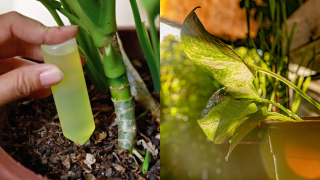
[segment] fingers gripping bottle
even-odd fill
[[[64,79],[58,84],[52,87],[51,87],[53,95],[61,125],[64,136],[73,141],[73,142],[77,142],[82,145],[90,141],[88,141],[95,128],[93,116],[91,109],[89,98],[82,68],[79,54],[77,44],[75,38],[73,38],[61,44],[55,45],[42,45],[42,51],[45,63],[54,64],[60,68],[64,75]]]

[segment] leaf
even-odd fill
[[[253,114],[248,114],[246,120],[242,121],[237,124],[233,134],[232,137],[230,146],[229,151],[225,159],[226,159],[227,162],[230,155],[230,154],[238,143],[255,127],[259,124],[259,122],[268,118],[268,112],[266,107],[263,107]]]
[[[234,99],[245,99],[256,100],[260,100],[260,98],[253,84],[251,83],[250,85],[242,89],[238,89],[228,88],[225,89],[226,93],[224,94],[227,96],[229,96]]]
[[[94,134],[93,139],[95,142],[95,144],[97,144],[101,142],[103,142],[101,141],[107,137],[107,133],[105,132],[97,132],[95,133]]]
[[[218,144],[222,143],[233,134],[234,129],[238,122],[243,120],[244,117],[257,111],[257,108],[255,104],[247,100],[241,100],[227,99],[222,102],[213,108],[202,120],[197,120],[200,126],[210,140]]]
[[[137,145],[142,145],[144,148],[145,149],[151,152],[153,154],[151,155],[157,156],[158,154],[158,149],[154,146],[156,145],[154,145],[150,142],[147,143],[143,140],[138,140],[137,143]]]
[[[122,173],[126,172],[125,171],[125,168],[118,164],[112,163],[112,166],[118,171]]]
[[[231,98],[236,99],[242,99],[259,100],[260,98],[255,89],[254,85],[251,83],[248,87],[241,89],[234,89],[226,87],[224,87],[218,90],[209,100],[206,105],[206,107],[203,111],[201,116],[201,120],[216,106],[222,102],[226,100]]]
[[[96,162],[96,160],[92,154],[88,153],[86,154],[86,158],[87,159],[83,160],[83,163],[87,165],[91,170],[93,168],[90,166]]]
[[[65,160],[64,159],[62,163],[67,169],[68,171],[70,168],[70,166],[71,156],[68,154]]]
[[[255,71],[248,68],[245,62],[231,49],[221,41],[207,32],[194,11],[198,8],[193,9],[184,22],[181,29],[181,41],[185,52],[191,60],[201,67],[206,69],[213,74],[214,78],[218,80],[222,84],[228,87],[236,89],[240,89],[244,88],[249,85],[253,80],[255,76]]]
[[[224,101],[228,99],[230,99],[230,97],[225,95],[225,91],[226,87],[224,87],[215,92],[209,100],[206,105],[206,108],[203,110],[200,121],[201,120],[216,106]]]

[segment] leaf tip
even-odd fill
[[[197,9],[202,7],[198,6],[194,8],[191,12],[193,12]]]

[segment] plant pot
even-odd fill
[[[219,155],[222,160],[222,169],[225,173],[225,179],[236,180],[244,179],[247,180],[257,180],[255,179],[264,180],[275,179],[274,164],[273,166],[272,155],[269,150],[269,144],[267,136],[262,138],[248,138],[239,142],[239,143],[233,151],[230,156],[227,163],[224,159],[226,156],[229,149],[230,145],[229,141],[224,143],[216,146],[219,148]]]
[[[286,122],[282,121],[264,121],[260,123],[260,128],[268,128],[268,134],[270,141],[270,150],[273,155],[276,175],[278,180],[305,180],[309,179],[320,180],[320,134],[320,117],[302,117],[303,121]]]

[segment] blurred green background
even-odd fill
[[[218,156],[218,150],[215,146],[206,136],[201,129],[197,122],[208,100],[221,86],[207,71],[201,68],[188,59],[182,48],[179,37],[170,35],[165,36],[161,44],[161,83],[162,87],[161,92],[161,166],[161,178],[166,180],[175,179],[214,179],[224,179],[221,164],[222,159]]]

